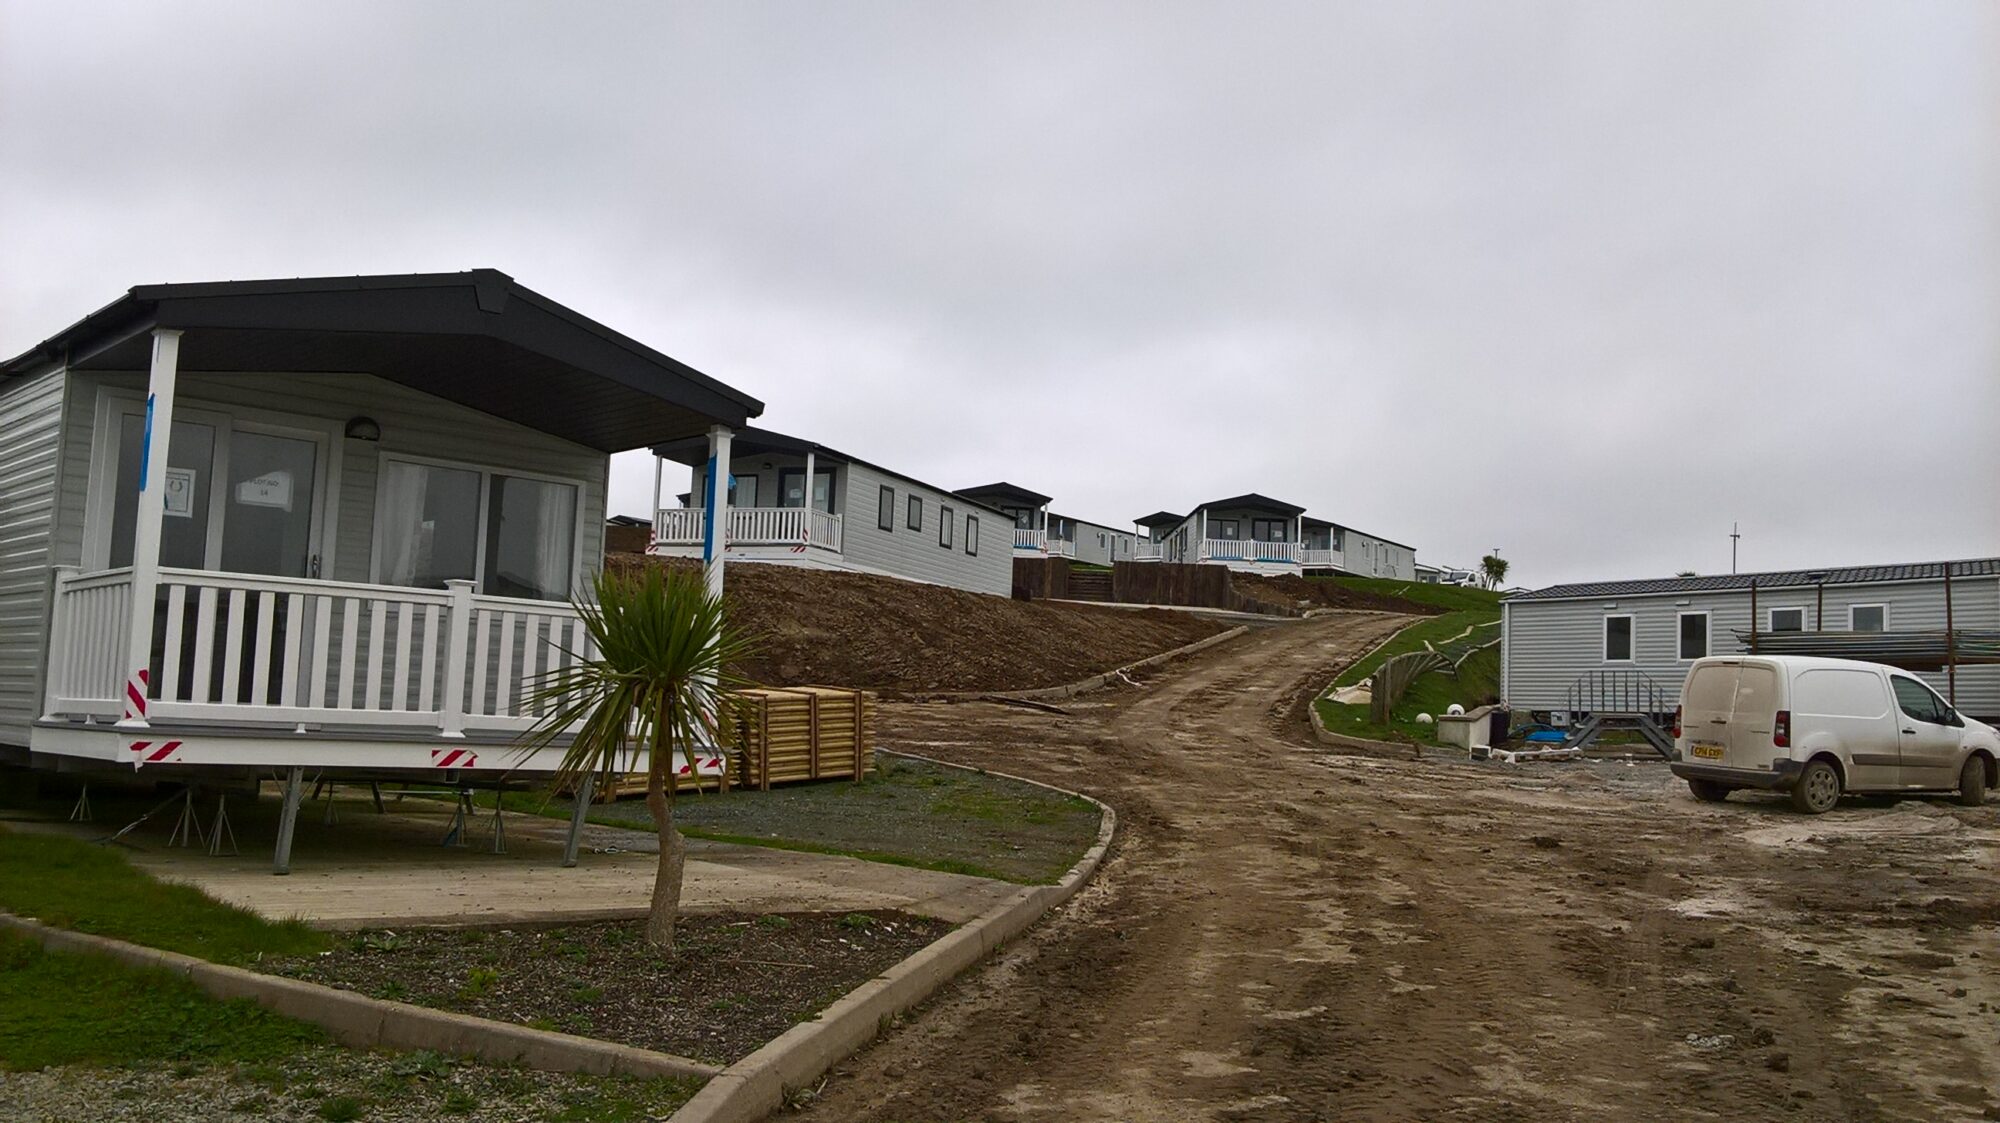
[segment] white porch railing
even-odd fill
[[[1050,536],[1044,531],[1036,529],[1023,529],[1017,527],[1014,531],[1014,550],[1053,557],[1076,557],[1075,542]]]
[[[815,547],[838,553],[842,550],[842,517],[815,508],[754,508],[729,508],[724,544],[743,546],[770,545]],[[706,511],[697,507],[659,510],[654,526],[655,545],[659,547],[698,547],[702,545],[706,524]]]
[[[1298,564],[1302,553],[1300,544],[1288,542],[1268,542],[1245,539],[1204,539],[1201,546],[1201,555],[1204,560]]]
[[[583,625],[568,604],[476,595],[470,581],[456,581],[443,591],[162,568],[147,719],[306,727],[381,726],[429,728],[450,736],[471,729],[519,731],[534,725],[537,676],[590,654]],[[126,675],[124,645],[130,610],[130,570],[94,574],[58,573],[52,628],[52,651],[45,710],[51,717],[119,718]]]
[[[1341,551],[1330,549],[1320,549],[1306,548],[1301,551],[1302,564],[1307,567],[1320,568],[1339,567],[1343,561]]]
[[[1166,544],[1158,542],[1137,542],[1131,560],[1145,562],[1155,562],[1164,560]]]

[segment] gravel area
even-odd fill
[[[695,1092],[698,1082],[559,1075],[460,1061],[439,1055],[366,1053],[324,1045],[269,1065],[150,1065],[121,1068],[58,1067],[31,1072],[0,1072],[0,1120],[23,1123],[171,1123],[230,1119],[292,1121],[364,1120],[379,1123],[449,1119],[480,1123],[624,1121],[663,1118]]]
[[[946,922],[899,914],[722,915],[682,917],[675,956],[663,959],[644,944],[641,922],[621,921],[539,929],[363,931],[315,957],[269,960],[259,969],[371,995],[633,1045],[719,1064],[733,1062],[950,930]]]

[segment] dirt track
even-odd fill
[[[2000,811],[1916,801],[1849,807],[1810,821],[1768,800],[1699,805],[1657,764],[1494,766],[1336,756],[1310,743],[1297,700],[1400,622],[1346,614],[1264,630],[1182,665],[1144,689],[1074,707],[1070,717],[989,706],[886,706],[885,744],[1043,777],[1106,798],[1122,815],[1118,843],[1096,882],[1071,905],[979,972],[963,979],[833,1076],[798,1117],[819,1120],[1654,1120],[1659,1119],[1934,1120],[2000,1118]]]

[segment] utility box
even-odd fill
[[[1437,716],[1436,720],[1439,738],[1443,743],[1471,750],[1490,747],[1492,722],[1491,715],[1498,707],[1482,706],[1462,714]]]

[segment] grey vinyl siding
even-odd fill
[[[995,595],[1009,595],[1012,588],[1012,521],[996,511],[980,508],[958,496],[861,464],[817,459],[814,470],[832,472],[830,491],[832,512],[842,517],[842,563],[847,567]],[[803,455],[775,454],[733,457],[731,471],[741,489],[744,478],[758,479],[757,507],[778,507],[778,477],[784,469],[804,469]],[[883,486],[894,489],[894,530],[882,530],[878,524],[878,502]],[[968,514],[980,518],[979,554],[965,554],[965,520]],[[950,547],[938,545],[940,509],[949,506],[955,514]],[[697,507],[705,500],[705,467],[690,470],[691,497]],[[912,494],[922,499],[922,525],[919,530],[908,527],[908,500]]]
[[[370,582],[378,474],[384,454],[455,462],[503,473],[511,471],[560,477],[579,483],[579,580],[601,565],[609,458],[606,454],[372,376],[352,374],[222,375],[183,373],[178,379],[176,402],[178,407],[242,413],[245,420],[295,418],[331,427],[330,470],[337,473],[338,492],[328,497],[336,518],[331,542],[323,544],[323,578],[349,582]],[[145,375],[135,374],[78,374],[71,381],[62,481],[64,512],[76,515],[57,537],[62,562],[83,565],[80,525],[86,506],[98,393],[105,386],[144,393]],[[356,416],[368,416],[381,424],[380,442],[349,440],[340,435],[346,421]]]
[[[1750,598],[1747,590],[1610,597],[1586,600],[1508,601],[1502,692],[1515,709],[1563,708],[1570,685],[1586,671],[1631,667],[1645,672],[1667,691],[1670,704],[1676,704],[1688,664],[1677,658],[1678,613],[1707,610],[1710,614],[1711,654],[1735,654],[1746,650],[1733,633],[1750,627]],[[1943,583],[1936,581],[1829,586],[1824,591],[1824,630],[1846,631],[1851,604],[1887,604],[1890,630],[1941,630],[1946,626]],[[1953,581],[1953,623],[1961,629],[2000,630],[2000,579],[1959,577]],[[1959,708],[1981,719],[2000,715],[2000,667],[1959,667],[1957,697]],[[1770,608],[1803,607],[1807,630],[1814,630],[1819,601],[1813,588],[1759,589],[1757,601],[1758,630],[1765,630]],[[1606,663],[1602,657],[1602,621],[1608,614],[1634,617],[1634,662]],[[1944,695],[1948,677],[1940,672],[1918,675]]]
[[[1415,552],[1412,548],[1377,538],[1356,530],[1341,527],[1339,534],[1344,541],[1342,549],[1344,571],[1351,574],[1390,579],[1414,580],[1416,576]]]
[[[1108,566],[1115,560],[1129,560],[1133,555],[1135,547],[1134,533],[1080,520],[1067,520],[1066,529],[1075,545],[1075,561]]]
[[[845,494],[859,498],[843,521],[843,556],[855,565],[890,575],[1001,596],[1010,595],[1012,584],[1012,525],[1009,519],[995,511],[978,507],[959,497],[859,464],[843,465]],[[883,532],[876,525],[876,498],[883,485],[896,489],[896,530]],[[914,531],[906,526],[907,499],[912,493],[923,498],[923,528]],[[939,517],[944,506],[953,508],[954,524],[950,547],[939,546]],[[968,515],[979,518],[978,555],[967,555],[965,526]]]
[[[51,568],[55,563],[54,552],[65,377],[59,370],[0,383],[0,744],[26,747],[30,724],[40,715]]]

